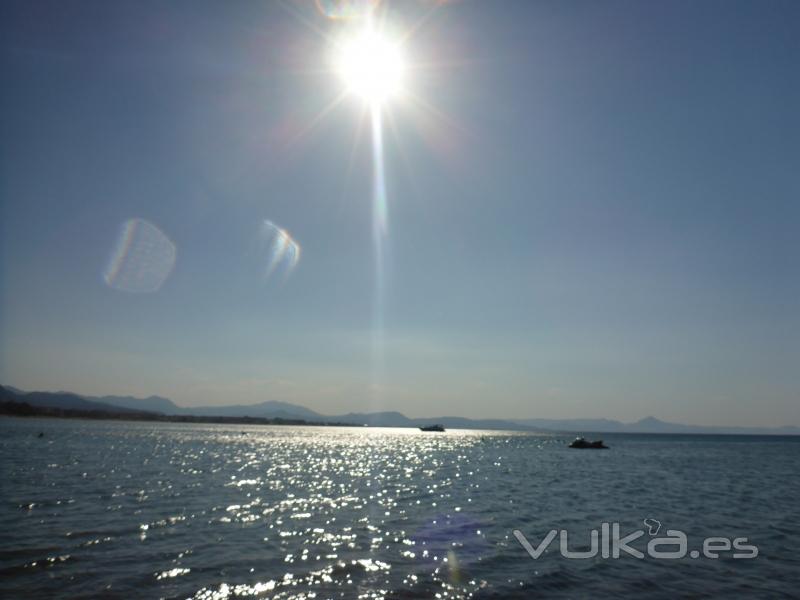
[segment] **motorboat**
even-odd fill
[[[431,425],[419,427],[420,430],[424,432],[444,432],[445,428],[440,424],[435,424]]]
[[[604,445],[602,440],[589,441],[582,437],[577,437],[574,441],[569,444],[569,448],[586,449],[608,449],[608,446]]]

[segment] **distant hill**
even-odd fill
[[[627,425],[618,421],[606,419],[541,419],[534,418],[530,419],[515,419],[514,422],[522,425],[556,431],[566,431],[619,432],[624,432]]]
[[[248,405],[227,405],[196,407],[181,407],[165,397],[155,396],[141,399],[130,396],[82,396],[67,392],[24,392],[10,386],[0,386],[0,400],[25,402],[33,406],[43,406],[66,409],[113,412],[154,413],[170,416],[190,417],[249,418],[392,427],[417,427],[439,423],[449,429],[476,429],[576,433],[628,433],[707,434],[800,435],[800,428],[792,426],[773,428],[747,427],[714,427],[687,425],[662,421],[652,416],[630,423],[606,419],[473,419],[455,416],[446,416],[427,418],[410,418],[399,412],[393,411],[336,415],[323,415],[303,406],[274,400]]]
[[[277,418],[311,420],[323,421],[324,417],[314,411],[301,406],[279,401],[270,401],[249,405],[231,405],[192,407],[182,407],[177,405],[169,399],[158,396],[152,396],[142,399],[129,396],[110,396],[94,397],[84,396],[88,400],[101,402],[121,408],[156,412],[166,415],[185,415],[208,416]]]
[[[85,411],[118,412],[136,413],[149,412],[144,410],[119,407],[85,398],[76,394],[68,392],[25,392],[13,388],[0,386],[0,400],[6,401],[23,402],[35,407],[45,407]]]
[[[279,401],[272,400],[250,405],[239,405],[196,407],[182,409],[192,414],[212,416],[247,416],[271,418],[287,418],[320,421],[326,421],[325,417],[314,411],[301,406]]]
[[[84,396],[85,399],[110,405],[122,409],[140,410],[165,414],[184,414],[184,409],[178,406],[169,399],[158,396],[152,396],[141,399],[130,396],[110,396],[94,397]]]
[[[352,423],[358,425],[366,425],[390,427],[409,427],[414,426],[413,420],[398,412],[377,412],[375,413],[349,413],[333,417],[323,417],[327,420],[337,420],[340,422]]]
[[[629,423],[605,419],[566,419],[562,420],[544,419],[523,419],[514,421],[523,425],[554,431],[575,432],[623,433],[701,434],[784,435],[800,435],[800,428],[792,426],[769,428],[755,427],[696,426],[662,421],[654,417],[650,416],[637,421]]]
[[[9,385],[5,385],[7,386],[0,386],[0,388],[3,388],[7,391],[9,391],[15,394],[25,394],[26,392],[24,391]]]

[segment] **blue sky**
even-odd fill
[[[800,424],[800,110],[800,9],[796,2],[412,2],[384,5],[386,23],[407,36],[408,87],[418,101],[399,99],[384,106],[384,148],[388,209],[381,301],[376,294],[376,260],[372,229],[372,147],[362,102],[348,97],[322,115],[343,85],[329,67],[330,39],[353,25],[318,14],[312,2],[4,2],[0,12],[2,55],[0,381],[27,389],[66,389],[89,394],[165,395],[184,405],[290,401],[330,414],[356,410],[399,410],[411,416],[659,418],[702,424],[747,425]],[[144,218],[176,246],[175,266],[157,292],[132,294],[111,287],[102,278],[124,222]],[[287,230],[303,250],[289,275],[266,277],[265,219]],[[376,301],[385,322],[376,352]]]

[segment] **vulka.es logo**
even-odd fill
[[[759,552],[756,546],[748,543],[748,538],[740,537],[732,539],[725,537],[709,537],[703,540],[702,551],[695,549],[689,551],[687,534],[679,530],[667,529],[665,536],[655,537],[661,528],[661,524],[657,519],[648,518],[643,521],[651,536],[643,550],[636,548],[633,544],[645,535],[645,530],[636,530],[623,536],[620,532],[620,524],[603,522],[599,530],[591,529],[589,536],[590,545],[588,550],[570,550],[569,535],[567,530],[550,530],[535,548],[520,530],[515,529],[513,533],[517,540],[533,559],[539,559],[557,537],[559,538],[559,552],[563,557],[571,559],[587,559],[599,556],[605,559],[618,559],[624,554],[640,559],[646,556],[655,559],[679,559],[684,557],[718,559],[721,554],[729,554],[735,559],[751,559],[757,557]]]

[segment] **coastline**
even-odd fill
[[[195,415],[167,415],[158,413],[142,411],[110,411],[88,410],[33,406],[25,402],[9,401],[2,401],[0,405],[0,416],[21,417],[43,417],[69,419],[113,420],[145,422],[198,423],[219,424],[266,425],[315,426],[354,426],[349,423],[333,423],[312,421],[297,419],[254,417],[199,416]]]

